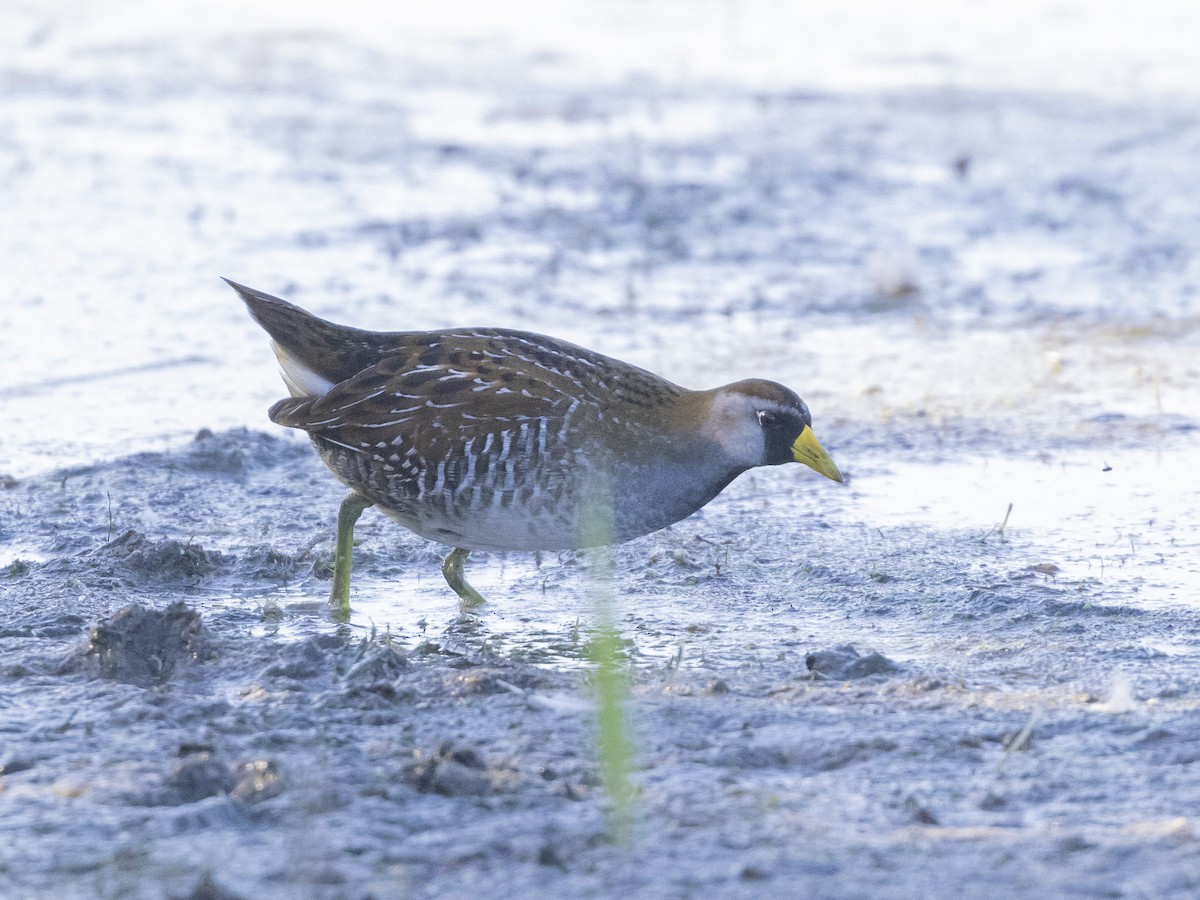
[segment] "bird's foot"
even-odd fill
[[[485,603],[485,598],[467,583],[462,566],[470,551],[462,548],[456,548],[449,553],[443,561],[442,570],[448,584],[460,598],[460,608],[464,611],[469,611]]]

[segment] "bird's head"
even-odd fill
[[[770,381],[751,379],[724,386],[712,392],[712,401],[705,430],[718,443],[733,462],[744,468],[798,462],[837,482],[845,481],[840,471],[813,433],[811,415],[805,403],[790,389]]]

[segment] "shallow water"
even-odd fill
[[[1197,553],[1200,530],[1200,480],[1190,446],[1186,451],[1059,454],[1044,461],[984,458],[929,467],[889,464],[889,473],[868,479],[858,488],[864,520],[877,523],[881,529],[917,527],[952,533],[975,533],[980,541],[1004,541],[1038,566],[1049,567],[1045,577],[1069,582],[1095,578],[1102,586],[1096,601],[1152,607],[1162,604],[1181,604],[1195,609],[1200,600],[1200,557]],[[998,530],[1008,517],[1003,535]]]
[[[987,457],[930,465],[866,459],[847,488],[784,484],[795,472],[768,475],[770,483],[820,509],[821,525],[831,532],[829,544],[821,540],[820,559],[853,564],[834,581],[870,572],[884,584],[898,578],[920,582],[921,557],[942,556],[959,560],[940,576],[942,590],[956,582],[969,586],[991,578],[1027,578],[1064,590],[1084,590],[1089,603],[1119,607],[1196,609],[1200,604],[1197,544],[1200,483],[1190,453],[1118,451],[1104,458],[1089,450],[1040,459]],[[493,602],[463,617],[441,576],[435,557],[379,580],[365,576],[356,583],[350,628],[361,634],[376,629],[412,646],[431,639],[444,645],[570,667],[585,663],[592,611],[591,590],[614,591],[640,658],[650,665],[698,665],[697,647],[705,659],[736,660],[751,645],[773,646],[805,619],[802,563],[809,561],[815,537],[807,531],[789,537],[789,503],[746,517],[743,507],[753,504],[758,491],[739,482],[706,513],[708,528],[741,532],[733,546],[710,543],[699,535],[668,537],[666,545],[638,541],[617,553],[623,570],[646,570],[606,586],[594,583],[585,556],[540,560],[529,554],[476,554],[467,565],[471,582]],[[341,627],[329,621],[320,584],[309,582],[269,599],[283,607],[283,620],[258,628],[261,634],[296,638]],[[737,598],[748,582],[760,582],[742,605]],[[377,537],[385,543],[394,527],[385,521]],[[244,609],[247,598],[234,597],[227,602]],[[663,583],[687,587],[663,591]],[[786,600],[798,584],[797,600]],[[911,655],[893,647],[898,659]]]

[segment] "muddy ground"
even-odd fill
[[[1193,188],[1200,119],[1169,20],[1105,53],[1100,5],[1030,5],[1023,18],[983,4],[940,43],[927,18],[893,17],[879,4],[853,33],[817,3],[804,14],[767,4],[546,9],[523,20],[441,13],[414,26],[377,11],[296,8],[294,22],[216,5],[201,21],[146,5],[65,3],[16,8],[0,65],[0,178],[16,228],[3,233],[0,483],[0,897],[332,897],[508,896],[1191,897],[1200,893],[1199,393],[1200,205]],[[379,329],[492,323],[555,333],[655,369],[690,387],[761,375],[793,385],[812,406],[818,435],[850,478],[844,489],[793,467],[749,472],[694,518],[614,550],[616,595],[636,745],[636,825],[630,846],[613,843],[597,771],[589,657],[595,581],[580,555],[472,555],[467,570],[490,604],[462,617],[438,570],[441,551],[369,511],[359,525],[351,623],[335,624],[324,609],[339,488],[303,441],[268,424],[264,409],[284,393],[265,342],[218,274],[287,296],[331,318]],[[989,45],[1028,26],[1035,35],[1020,66]],[[781,49],[781,33],[820,50],[800,58]]]

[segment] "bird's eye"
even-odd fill
[[[765,429],[775,427],[779,422],[779,418],[776,413],[768,410],[757,411],[758,420],[761,427]]]

